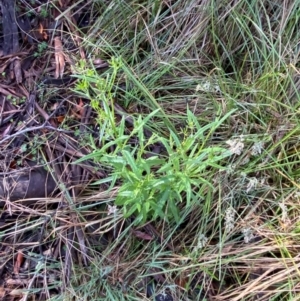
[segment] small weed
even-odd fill
[[[42,57],[40,56],[44,55],[45,51],[48,49],[48,45],[47,42],[42,42],[40,43],[39,43],[37,47],[38,47],[36,52],[34,52],[34,56],[37,57]]]
[[[49,14],[48,9],[47,9],[43,7],[42,8],[40,12],[40,16],[43,18],[49,17],[48,16]]]
[[[109,183],[111,190],[117,182],[121,185],[114,204],[123,208],[124,216],[129,217],[134,214],[136,218],[136,224],[144,223],[148,220],[155,220],[159,218],[163,220],[180,222],[180,203],[185,203],[183,207],[190,208],[200,199],[204,199],[204,192],[209,189],[213,190],[213,186],[207,179],[212,177],[207,174],[209,168],[211,173],[216,173],[224,168],[218,163],[232,154],[226,148],[206,146],[206,142],[212,134],[224,121],[231,113],[210,123],[203,127],[199,123],[197,119],[190,110],[187,110],[187,121],[182,131],[183,140],[179,139],[178,135],[171,128],[165,137],[154,134],[146,139],[144,133],[151,120],[156,117],[159,110],[155,110],[146,117],[139,116],[134,122],[133,128],[130,134],[126,134],[124,117],[119,124],[115,122],[112,89],[118,72],[122,67],[120,59],[112,59],[111,64],[111,71],[105,79],[97,75],[93,70],[81,68],[80,80],[76,87],[77,92],[89,96],[92,105],[98,114],[98,122],[102,131],[100,135],[103,145],[102,149],[95,148],[93,153],[78,161],[92,158],[111,170],[110,176],[94,184]],[[163,155],[154,155],[147,158],[147,149],[155,144],[161,144]],[[130,146],[128,140],[136,137],[139,142],[134,146]],[[108,147],[114,147],[114,152],[109,154]],[[196,192],[195,187],[202,187]]]

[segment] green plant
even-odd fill
[[[115,205],[122,207],[126,218],[135,213],[137,223],[144,223],[148,220],[155,220],[159,218],[170,221],[174,219],[178,224],[180,220],[180,206],[189,208],[204,199],[208,189],[213,190],[213,186],[208,179],[212,179],[212,174],[224,169],[220,164],[223,159],[231,155],[229,151],[221,147],[206,146],[205,139],[226,119],[228,115],[205,126],[201,127],[193,114],[188,110],[188,124],[184,129],[184,138],[180,141],[175,133],[170,130],[169,138],[153,136],[147,141],[143,135],[144,127],[152,116],[144,119],[140,117],[135,123],[132,135],[139,136],[139,146],[131,148],[125,146],[113,154],[105,154],[100,149],[94,153],[101,152],[100,162],[112,167],[112,184],[121,181],[121,186],[115,201]],[[155,143],[161,143],[164,148],[161,155],[157,155],[146,158],[146,148]]]
[[[40,12],[40,16],[43,18],[44,18],[48,17],[49,13],[48,9],[50,8],[48,8],[42,7]]]
[[[47,50],[48,46],[47,42],[43,42],[39,43],[37,47],[38,47],[36,52],[34,52],[34,56],[37,57],[39,57],[43,55],[46,50]]]
[[[204,198],[208,189],[214,190],[210,180],[213,174],[224,168],[219,163],[231,154],[227,149],[217,146],[208,146],[207,142],[212,133],[221,125],[232,112],[203,126],[199,122],[189,109],[187,109],[187,120],[179,136],[171,128],[165,137],[154,134],[146,139],[144,133],[149,124],[156,117],[160,110],[155,110],[146,117],[133,118],[133,128],[130,134],[126,134],[124,117],[118,125],[115,120],[112,90],[117,73],[122,65],[119,60],[113,59],[111,63],[111,71],[105,79],[98,76],[93,70],[81,68],[82,75],[77,76],[81,79],[76,88],[79,93],[83,93],[91,99],[91,104],[98,114],[98,122],[102,130],[100,136],[103,146],[99,150],[95,145],[93,153],[76,162],[92,158],[112,171],[110,176],[95,183],[96,184],[110,183],[110,190],[118,183],[120,188],[115,200],[115,204],[123,209],[124,216],[128,217],[134,214],[136,223],[144,223],[148,220],[162,219],[180,221],[179,211],[182,203],[187,209]],[[154,144],[160,144],[162,154],[151,155],[147,150]],[[135,145],[130,145],[129,141],[132,137],[139,140]],[[113,153],[108,151],[113,147]]]

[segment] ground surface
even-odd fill
[[[0,192],[1,209],[0,228],[0,300],[293,300],[299,300],[300,291],[299,230],[299,57],[299,1],[216,1],[212,0],[166,1],[115,1],[95,0],[19,1],[1,0],[0,31]]]

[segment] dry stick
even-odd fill
[[[9,88],[9,86],[3,85],[1,85],[0,88],[0,92],[5,95],[7,96],[11,95],[17,98],[22,98],[23,96],[23,95],[16,92]],[[4,89],[5,88],[7,89]]]
[[[36,101],[35,103],[35,107],[40,114],[41,114],[45,121],[47,121],[51,118],[50,117],[46,111],[40,107],[38,103]]]
[[[18,110],[8,111],[13,113],[8,116],[9,117],[4,118],[3,123],[4,124],[8,122],[13,118],[16,113],[22,113],[21,114],[21,115],[19,114],[17,116],[11,125],[9,129],[5,135],[5,136],[9,136],[11,132],[15,129],[15,127],[21,119],[22,115],[24,115],[27,116],[25,112],[26,110],[27,104],[26,104],[22,106],[22,109]],[[15,107],[14,105],[13,108]],[[6,113],[8,113],[7,111]]]
[[[5,138],[0,141],[0,144],[11,138],[12,138],[28,131],[31,131],[46,128],[55,130],[59,132],[66,132],[68,131],[58,129],[54,127],[47,125],[49,119],[55,114],[57,110],[60,106],[49,116],[38,104],[35,100],[36,96],[35,94],[30,94],[28,101],[28,103],[22,111],[27,111],[27,112],[30,116],[32,112],[33,114],[33,104],[41,115],[45,118],[45,122],[39,127],[34,127],[21,130],[16,133]],[[29,125],[32,121],[31,119],[27,125]],[[11,118],[11,116],[8,117]]]
[[[39,103],[35,103],[35,106],[38,111],[42,116],[45,120],[45,121],[49,121],[49,119],[51,119],[57,112],[66,101],[65,99],[63,100],[62,100],[56,108],[50,115],[43,109],[37,104]]]
[[[7,111],[3,113],[3,118],[5,114],[6,115],[9,115],[3,119],[3,124],[7,123],[8,122],[13,118],[16,113],[20,113],[24,111],[20,109],[18,110],[17,109],[13,110]]]
[[[5,105],[6,99],[6,97],[3,97],[3,99],[0,115],[0,125],[2,125],[3,113]]]
[[[60,151],[64,151],[67,154],[71,156],[81,158],[85,156],[86,155],[81,153],[81,152],[74,150],[75,151],[66,148],[66,147],[56,144],[55,146],[51,145],[52,148]],[[100,177],[105,177],[105,174],[104,174],[99,171],[95,171],[95,168],[90,164],[92,163],[86,162],[84,168],[92,174],[97,175]]]
[[[52,126],[47,125],[46,121],[44,124],[40,126],[32,127],[25,129],[11,135],[0,140],[0,144],[6,141],[12,139],[10,138],[16,137],[27,132],[29,132],[37,130],[46,129],[50,129],[58,132],[67,133],[73,133],[73,131],[69,131],[56,128]]]
[[[64,146],[57,144],[54,145],[51,145],[52,148],[60,151],[63,151],[68,154],[75,157],[81,158],[87,155],[80,152],[81,151],[73,150],[69,149]]]
[[[82,151],[86,152],[84,153],[83,153],[77,150],[76,144],[75,146],[69,139],[68,141],[63,139],[64,137],[63,138],[62,136],[58,138],[58,140],[63,146],[56,144],[55,146],[51,146],[55,149],[63,151],[68,154],[72,156],[81,158],[87,155],[88,153],[88,151],[82,148]],[[91,162],[86,161],[85,165],[85,169],[89,171],[90,173],[99,175],[100,177],[104,177],[105,175],[99,171],[95,173],[95,170],[92,168],[94,167]]]

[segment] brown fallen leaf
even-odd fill
[[[75,108],[73,108],[71,109],[72,113],[71,115],[72,117],[80,120],[82,117],[84,113],[84,103],[80,97],[79,102],[79,103],[74,105]]]
[[[1,299],[4,298],[7,293],[5,288],[1,286],[0,289],[0,297]]]
[[[17,98],[21,98],[23,95],[20,94],[16,91],[12,91],[12,89],[8,89],[5,85],[1,85],[0,88],[0,93],[5,94],[3,95],[9,96],[9,95]]]
[[[64,121],[65,117],[64,115],[59,115],[61,116],[57,116],[56,119],[60,125],[63,121]]]
[[[55,57],[56,68],[55,73],[55,78],[58,78],[63,76],[65,64],[65,60],[64,56],[62,43],[59,37],[55,37],[54,39]]]
[[[44,30],[44,27],[42,23],[39,23],[39,33],[43,36],[44,40],[47,40],[48,38],[47,32]]]
[[[19,271],[21,266],[23,262],[24,256],[22,252],[22,251],[19,250],[17,254],[16,261],[14,267],[14,274],[19,274]]]
[[[76,106],[78,111],[81,117],[82,115],[83,117],[84,111],[84,105],[85,105],[83,101],[82,102],[82,98],[80,98],[79,101],[78,105]]]

